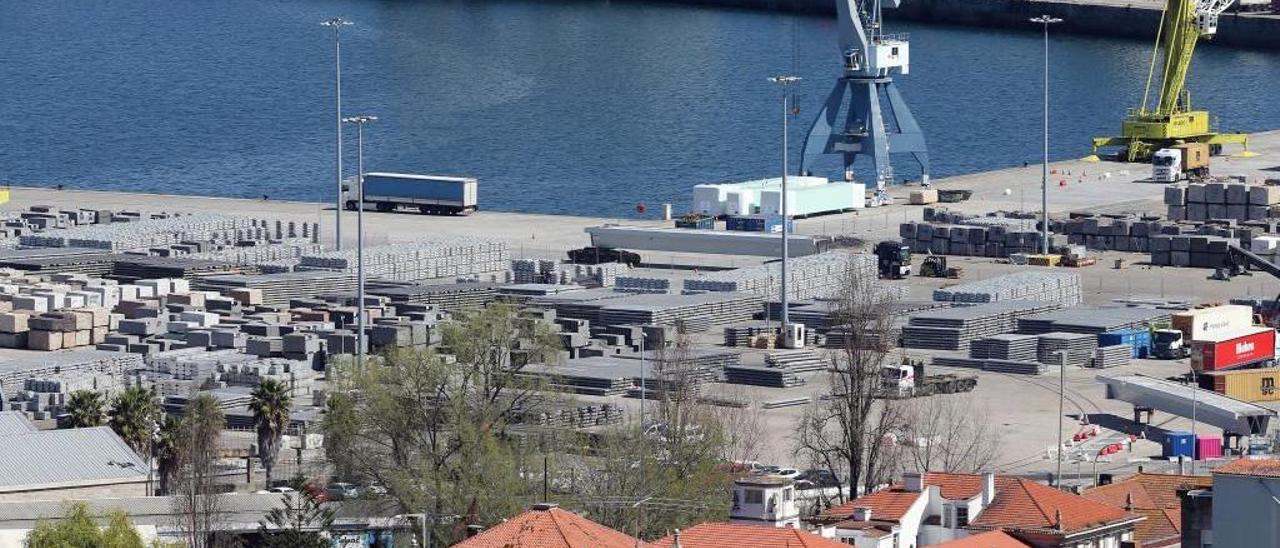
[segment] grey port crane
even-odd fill
[[[928,185],[928,153],[923,133],[894,82],[892,72],[907,74],[909,70],[909,41],[905,34],[883,34],[882,6],[897,8],[901,0],[874,0],[863,6],[855,0],[837,0],[839,40],[843,61],[843,71],[816,117],[805,139],[800,170],[807,174],[822,155],[837,154],[842,157],[845,180],[853,180],[853,164],[860,154],[870,156],[874,170],[876,194],[871,205],[884,205],[891,201],[885,187],[895,180],[890,154],[911,154],[919,165],[923,184]],[[883,109],[882,99],[889,104]],[[841,121],[842,106],[845,116]]]

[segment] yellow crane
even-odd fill
[[[1212,38],[1217,32],[1219,15],[1231,5],[1234,0],[1166,0],[1152,56],[1141,107],[1129,110],[1122,126],[1122,136],[1093,138],[1094,153],[1105,147],[1124,147],[1121,156],[1129,161],[1147,161],[1156,150],[1180,143],[1195,142],[1207,143],[1216,154],[1224,144],[1241,144],[1247,149],[1247,134],[1214,133],[1207,110],[1192,110],[1189,91],[1184,89],[1194,50],[1199,40]],[[1153,109],[1150,101],[1153,87],[1158,88]]]

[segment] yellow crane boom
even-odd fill
[[[1185,87],[1194,50],[1199,40],[1211,38],[1217,30],[1219,16],[1234,0],[1167,0],[1164,7],[1141,104],[1138,109],[1130,109],[1123,123],[1121,137],[1093,138],[1094,153],[1105,147],[1123,147],[1122,157],[1130,161],[1147,161],[1154,151],[1176,144],[1191,142],[1203,142],[1211,145],[1216,152],[1224,144],[1238,143],[1247,147],[1247,135],[1215,133],[1211,128],[1209,112],[1201,110],[1192,110],[1190,96]],[[1159,85],[1154,109],[1149,108],[1152,88]]]

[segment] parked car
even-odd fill
[[[327,500],[341,501],[342,500],[358,498],[360,494],[358,489],[354,484],[343,482],[337,482],[329,484],[326,488]]]
[[[796,479],[800,476],[801,472],[799,470],[792,468],[781,468],[776,471],[772,473],[776,475],[791,479]]]
[[[802,480],[810,482],[815,485],[822,488],[837,487],[841,486],[840,480],[828,470],[816,469],[810,469],[803,472],[797,476],[797,480]]]

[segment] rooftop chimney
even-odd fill
[[[680,536],[681,532],[678,528],[674,530],[674,540],[672,548],[683,548],[680,540]]]
[[[872,517],[872,508],[868,507],[855,507],[853,510],[852,519],[856,521],[870,521]]]
[[[1126,494],[1124,509],[1127,511],[1133,511],[1134,503],[1132,494],[1131,492]]]
[[[1054,525],[1054,530],[1062,531],[1063,529],[1062,513],[1060,509],[1055,510]]]
[[[904,489],[913,492],[921,492],[924,488],[924,477],[922,473],[918,472],[905,472],[903,476],[904,482]]]
[[[992,473],[984,473],[982,477],[982,503],[984,507],[991,504],[994,499],[996,493],[995,484],[995,475]]]

